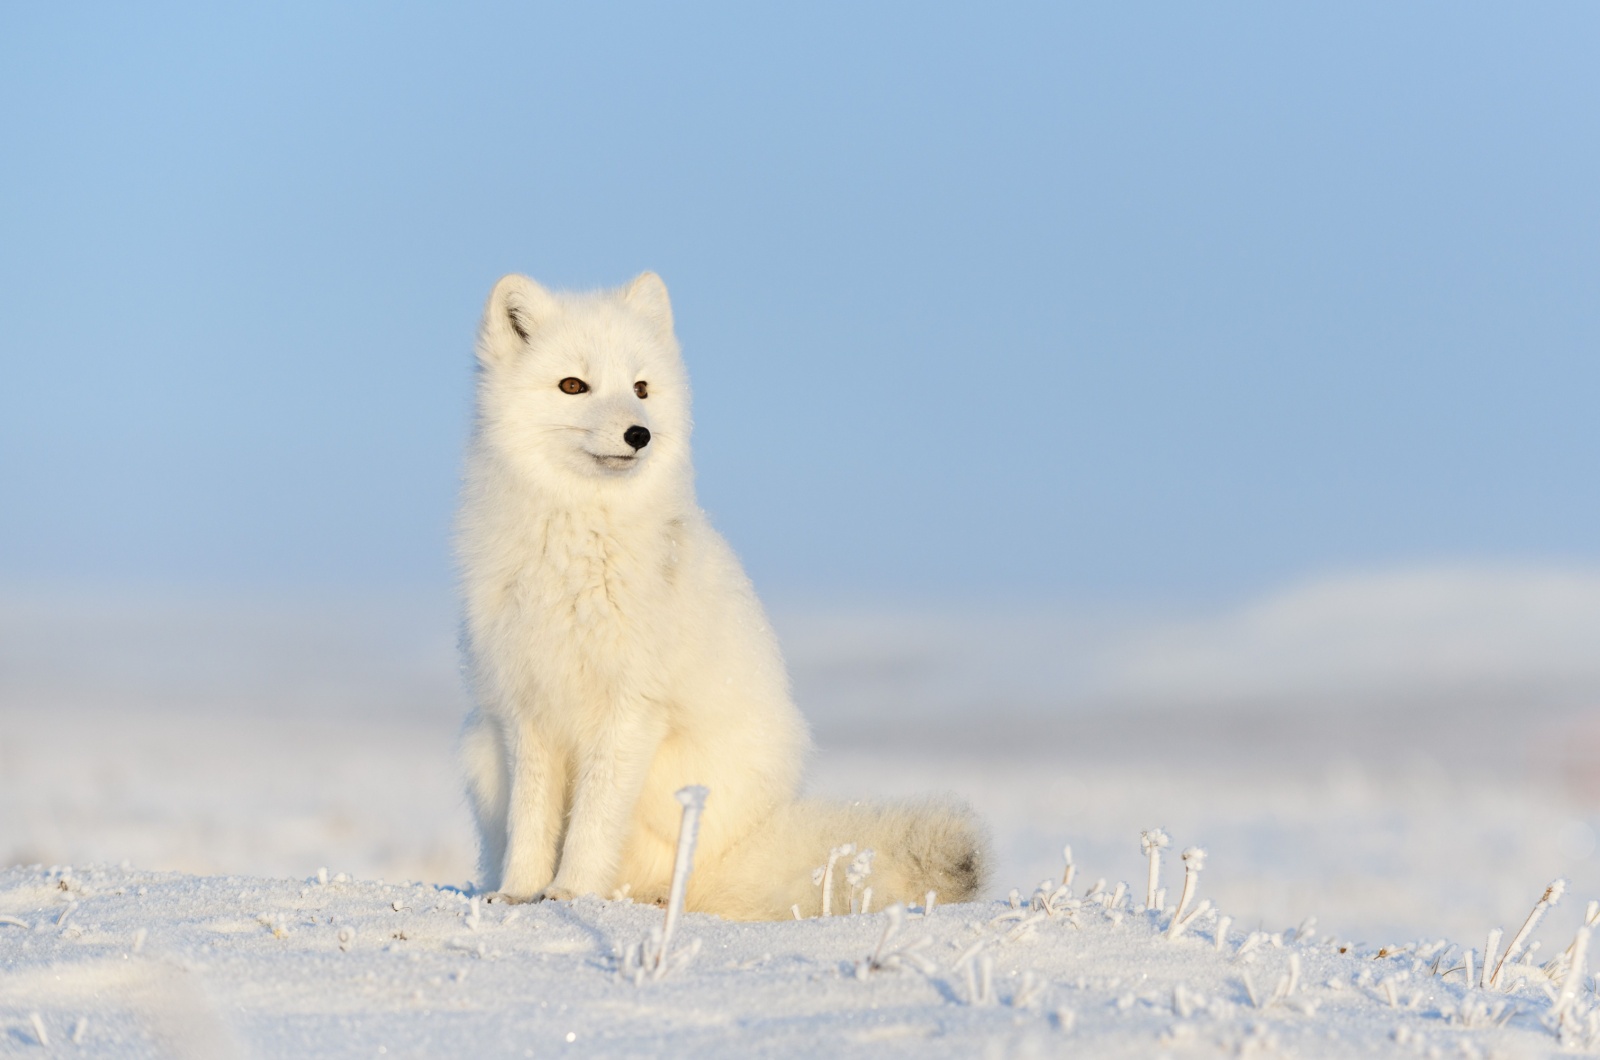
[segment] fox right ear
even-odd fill
[[[557,300],[544,288],[524,275],[511,274],[500,278],[491,292],[484,313],[478,345],[479,358],[486,365],[501,362],[522,348],[536,331],[557,311]]]

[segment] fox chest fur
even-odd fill
[[[558,509],[529,513],[496,537],[502,548],[470,610],[469,627],[480,680],[488,680],[487,699],[504,717],[569,734],[597,721],[622,703],[645,703],[669,712],[671,676],[680,656],[679,624],[684,526],[678,520],[641,521],[601,508],[582,512]]]

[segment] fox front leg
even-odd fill
[[[504,901],[528,901],[537,899],[549,884],[555,873],[565,788],[565,775],[562,760],[545,737],[524,722],[509,734],[510,788],[507,805],[504,865],[497,894],[491,897]]]
[[[622,848],[633,826],[633,818],[646,778],[667,729],[645,704],[635,710],[620,710],[602,736],[578,755],[572,809],[556,877],[544,893],[545,898],[567,899],[590,893],[609,894],[618,871]]]
[[[504,868],[507,840],[507,822],[510,793],[509,754],[502,727],[497,720],[481,711],[474,711],[469,715],[461,736],[459,754],[466,778],[469,802],[479,834],[479,855],[478,884],[485,892],[499,891]]]

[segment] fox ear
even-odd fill
[[[674,325],[669,295],[663,280],[655,272],[645,271],[630,282],[623,292],[623,301],[649,319],[664,333],[670,334]]]
[[[558,308],[555,297],[533,280],[518,274],[511,274],[503,277],[496,283],[488,299],[480,331],[478,350],[480,360],[487,365],[505,360],[523,347],[534,333],[556,313]]]

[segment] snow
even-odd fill
[[[800,697],[822,741],[811,774],[817,793],[871,798],[944,788],[969,798],[991,826],[997,859],[991,901],[910,916],[880,952],[889,913],[748,926],[685,914],[672,947],[702,944],[689,965],[638,985],[618,974],[623,953],[661,925],[661,911],[615,901],[472,909],[472,840],[450,751],[462,711],[448,599],[255,604],[44,597],[0,599],[0,867],[0,980],[0,1054],[71,1050],[78,1029],[86,1055],[551,1055],[1216,1055],[1547,1055],[1561,1044],[1546,1023],[1558,984],[1535,971],[1501,991],[1466,988],[1464,949],[1480,975],[1490,930],[1512,940],[1550,880],[1569,879],[1568,895],[1533,930],[1538,965],[1568,948],[1599,885],[1599,583],[1589,574],[1436,571],[1313,584],[1212,615],[1100,616],[1041,611],[777,611]],[[1009,889],[1025,904],[1042,879],[1061,880],[1063,843],[1074,848],[1076,927],[1059,908],[1013,939]],[[1178,938],[1166,937],[1184,883],[1182,849],[1208,852],[1189,910],[1212,903]],[[1161,873],[1168,911],[1145,915],[1144,830],[1169,834]],[[1126,880],[1120,923],[1083,895],[1104,878],[1103,896]],[[1261,1009],[1289,972],[1291,955],[1301,963],[1295,991]],[[990,960],[995,1004],[973,1004]],[[1218,913],[1231,921],[1224,949],[1213,946]],[[1453,940],[1436,974],[1428,948]],[[1574,979],[1574,1013],[1595,1001]],[[1317,935],[1294,937],[1310,915]]]
[[[565,1050],[584,1056],[1046,1056],[1091,1049],[1093,1055],[1540,1056],[1556,1047],[1555,988],[1538,966],[1508,965],[1506,992],[1468,983],[1460,951],[1434,939],[1376,949],[1301,930],[1218,935],[1210,917],[1175,939],[1166,934],[1170,913],[1111,908],[1085,898],[940,905],[927,917],[911,914],[885,946],[888,912],[752,925],[685,913],[678,934],[699,944],[693,960],[660,978],[624,975],[624,953],[662,923],[659,908],[597,898],[522,906],[487,905],[463,890],[434,884],[348,880],[343,874],[294,880],[233,876],[202,877],[114,868],[28,868],[0,872],[4,967],[0,1048],[23,1053],[42,1029],[52,1042],[77,1036],[95,1054],[126,1056],[541,1056]],[[1568,1039],[1589,1046],[1597,1037],[1584,988]]]

